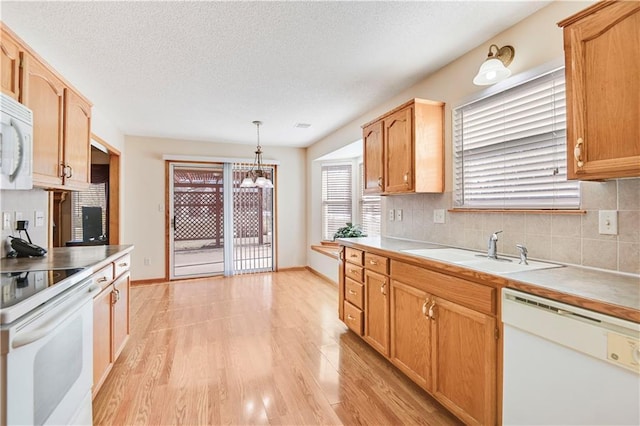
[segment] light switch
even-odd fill
[[[599,233],[606,235],[618,235],[618,229],[617,210],[600,210],[599,213]]]
[[[435,209],[433,213],[433,221],[434,223],[443,224],[445,223],[445,210],[443,209]]]
[[[36,227],[40,227],[44,226],[44,212],[40,211],[36,211],[34,214],[34,226]]]

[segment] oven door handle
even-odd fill
[[[62,311],[45,325],[34,330],[20,334],[19,332],[12,341],[11,346],[13,350],[33,343],[43,338],[51,333],[75,311],[78,309],[78,305],[74,303],[70,306]],[[98,292],[102,288],[99,286],[91,285],[88,290],[88,295],[92,295]]]

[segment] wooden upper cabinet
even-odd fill
[[[20,99],[20,70],[23,51],[17,41],[2,27],[0,34],[0,59],[1,89],[3,93],[19,101]]]
[[[496,373],[497,357],[496,318],[473,310],[441,298],[436,298],[433,307],[433,337],[432,341],[433,393],[440,402],[468,425],[496,425]]]
[[[412,107],[407,107],[398,111],[384,119],[384,149],[386,154],[385,169],[386,180],[385,185],[385,191],[394,193],[403,192],[412,192],[414,188],[413,183],[413,152],[412,121],[413,111]]]
[[[640,176],[640,2],[600,2],[585,10],[562,21],[558,25],[564,28],[565,63],[566,67],[568,175],[569,179],[589,180],[621,177]]]
[[[90,182],[90,144],[91,122],[91,105],[74,91],[69,88],[65,89],[64,154],[65,173],[64,180],[65,186],[75,187],[73,189],[82,189],[87,187]]]
[[[384,166],[383,159],[383,139],[382,122],[376,122],[363,129],[364,169],[364,194],[372,194],[381,193],[383,189],[383,170]]]
[[[374,183],[379,186],[378,178],[382,177],[382,193],[387,194],[417,192],[430,192],[435,193],[444,191],[444,103],[419,99],[413,99],[371,122],[363,126],[365,169],[365,191],[374,192]],[[380,125],[382,130],[381,150],[378,135]],[[382,173],[379,172],[377,159],[381,157]]]
[[[33,56],[25,52],[24,65],[24,92],[22,98],[22,103],[32,110],[34,118],[33,135],[33,180],[35,186],[61,186],[63,182],[62,171],[64,100],[64,84],[57,76]]]

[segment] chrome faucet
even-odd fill
[[[527,257],[528,253],[528,252],[527,248],[523,245],[521,244],[517,244],[516,247],[518,248],[520,256],[520,264],[528,265]]]
[[[489,237],[488,244],[488,248],[487,257],[493,259],[497,259],[497,246],[498,236],[497,234],[503,232],[501,231],[496,231]]]

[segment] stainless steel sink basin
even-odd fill
[[[541,269],[554,268],[562,267],[564,265],[529,260],[527,265],[519,263],[519,259],[504,257],[498,260],[486,258],[483,253],[467,250],[452,248],[447,248],[443,249],[422,249],[402,250],[403,252],[427,258],[455,264],[471,269],[491,273],[500,274],[529,271]]]

